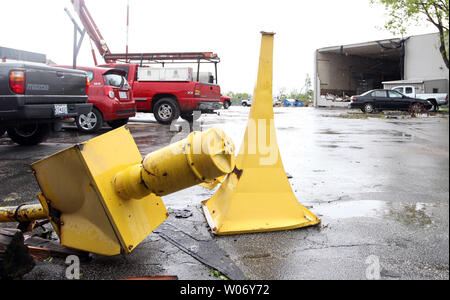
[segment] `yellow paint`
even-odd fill
[[[160,197],[223,175],[232,171],[235,165],[234,144],[220,129],[211,129],[203,133],[193,133],[186,139],[149,154],[144,161],[127,127],[122,127],[83,143],[72,147],[32,164],[37,180],[42,192],[37,196],[42,205],[43,215],[49,218],[59,237],[62,245],[72,248],[103,255],[116,255],[122,253],[129,253],[168,217],[167,211]]]
[[[272,88],[273,46],[274,34],[262,32],[262,36],[257,84],[255,90],[247,128],[242,145],[236,160],[236,168],[243,171],[239,178],[239,172],[230,173],[212,199],[203,202],[203,209],[207,220],[214,233],[219,235],[270,231],[292,229],[319,224],[320,220],[297,201],[286,175],[277,144],[275,127],[273,119]],[[264,145],[263,149],[258,145]]]
[[[52,223],[59,234],[62,245],[72,248],[103,255],[117,255],[122,251],[126,253],[130,252],[159,225],[167,218],[167,211],[161,199],[155,195],[151,195],[139,200],[122,200],[115,192],[113,182],[116,173],[130,166],[141,162],[142,158],[129,131],[124,128],[120,128],[81,144],[74,146],[33,164],[33,168],[42,193],[39,199],[44,207],[49,203],[51,207],[61,212],[61,225]]]
[[[132,166],[123,171],[118,173],[115,179],[115,188],[117,193],[124,199],[138,198],[152,193],[159,196],[164,196],[201,183],[207,181],[214,181],[215,178],[229,173],[233,170],[235,165],[234,146],[233,142],[228,138],[221,129],[212,128],[204,132],[194,132],[184,139],[147,155],[141,164]]]
[[[198,185],[208,189],[212,190],[213,189],[218,185],[224,182],[226,175],[219,177],[214,179],[210,181],[207,181],[205,182]]]
[[[7,222],[24,222],[38,220],[47,218],[47,214],[41,205],[24,205],[19,207],[0,207],[0,223]]]

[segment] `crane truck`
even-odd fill
[[[156,120],[162,124],[169,124],[180,117],[189,121],[193,119],[193,111],[210,112],[222,108],[221,91],[217,81],[217,65],[221,60],[215,53],[209,52],[130,53],[114,54],[110,50],[87,8],[84,0],[71,0],[74,7],[87,33],[106,63],[104,64],[97,64],[97,60],[93,51],[94,62],[97,66],[120,69],[127,71],[127,79],[132,89],[138,112],[146,112],[153,113]],[[201,80],[202,76],[200,64],[214,64],[215,75],[206,76],[207,80]],[[197,65],[197,71],[193,72],[193,68],[166,68],[166,64],[174,64]]]

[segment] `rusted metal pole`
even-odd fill
[[[47,219],[48,217],[43,208],[39,203],[34,205],[24,205],[13,207],[0,207],[0,223],[9,222],[26,222],[38,220]]]

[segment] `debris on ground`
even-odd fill
[[[176,217],[177,218],[188,218],[192,216],[193,214],[190,210],[186,209],[180,209],[182,210],[176,209],[168,209],[169,214],[170,214]]]
[[[223,280],[229,280],[229,278],[228,278],[224,275],[220,273],[220,272],[216,270],[212,270],[211,275],[217,278],[221,278]]]
[[[163,223],[153,232],[160,236],[165,240],[169,242],[202,263],[214,269],[222,275],[232,280],[245,280],[246,278],[244,274],[235,264],[230,258],[228,254],[217,245],[213,240],[197,237],[193,234],[185,232],[169,223]]]
[[[35,259],[40,261],[44,261],[52,257],[57,258],[61,258],[65,259],[68,255],[75,255],[79,257],[81,261],[89,261],[90,257],[89,253],[73,249],[60,245],[58,241],[44,239],[36,237],[25,236],[25,245],[28,247],[30,255]]]
[[[21,199],[21,196],[17,193],[14,192],[9,194],[3,199],[3,202],[9,202],[16,201]]]
[[[31,271],[34,267],[35,263],[29,252],[28,248],[24,244],[24,237],[22,232],[18,229],[0,228],[0,279],[17,279]]]

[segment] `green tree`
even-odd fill
[[[278,99],[284,100],[285,99],[293,99],[311,102],[313,99],[312,81],[310,75],[306,73],[305,81],[303,86],[300,90],[294,89],[289,92],[288,93],[285,87],[281,87],[278,92]]]
[[[384,5],[390,17],[385,24],[385,28],[395,34],[399,34],[406,35],[408,27],[414,24],[417,24],[424,19],[434,25],[439,31],[440,42],[439,49],[445,64],[449,69],[449,0],[371,0],[371,3],[379,3]]]
[[[312,101],[313,97],[312,82],[310,75],[307,72],[305,80],[304,85],[301,92],[302,92],[304,100]]]
[[[252,97],[251,94],[245,93],[235,93],[231,91],[228,92],[224,95],[230,97],[232,102],[236,103],[240,103],[242,99],[248,99]]]

